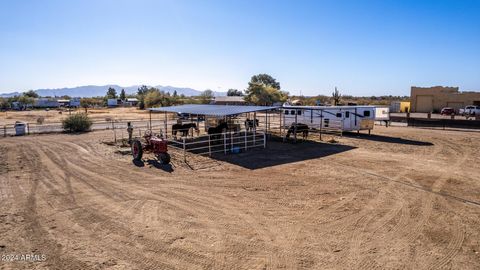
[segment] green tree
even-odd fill
[[[89,113],[88,112],[88,108],[92,107],[96,103],[94,99],[92,98],[82,98],[80,101],[80,106],[85,109],[85,114]]]
[[[3,98],[0,98],[0,109],[5,110],[9,108],[9,104],[7,99]]]
[[[201,103],[206,104],[210,103],[213,98],[214,98],[214,94],[212,90],[208,89],[204,91],[200,94],[200,99]]]
[[[227,96],[243,96],[243,92],[241,90],[233,89],[229,89],[227,92]]]
[[[260,84],[262,85],[271,87],[279,90],[281,89],[280,84],[280,83],[276,81],[273,77],[267,74],[259,74],[252,76],[252,77],[249,83],[249,86],[253,84]]]
[[[109,87],[106,94],[106,98],[109,99],[113,99],[117,98],[117,93],[115,89],[111,87]]]
[[[126,94],[124,89],[122,89],[119,97],[122,101],[125,101],[126,99]]]
[[[149,89],[148,88],[146,85],[142,85],[141,87],[137,89],[137,97],[139,101],[138,105],[139,107],[139,109],[143,110],[145,108],[145,104],[144,100],[145,96],[147,93]]]
[[[245,99],[247,102],[252,103],[258,105],[271,105],[277,102],[285,102],[288,97],[288,93],[280,90],[280,83],[276,81],[277,80],[267,74],[260,74],[252,76],[249,85],[245,93],[246,94]]]
[[[270,86],[266,86],[262,84],[250,84],[249,88],[247,89],[245,99],[248,103],[252,103],[258,105],[271,105],[278,102],[285,102],[288,97],[288,93],[275,88]]]
[[[23,95],[18,98],[18,102],[19,102],[24,105],[26,106],[31,105],[35,104],[34,103],[34,98],[29,96]]]
[[[150,107],[159,106],[168,106],[172,105],[174,98],[172,97],[166,93],[156,88],[150,88],[145,95],[144,99],[145,107],[152,108]]]
[[[35,91],[31,90],[28,91],[23,93],[23,96],[34,98],[39,98],[39,96]]]
[[[178,95],[177,90],[174,90],[173,95],[173,97],[177,97]]]
[[[335,106],[336,106],[340,103],[341,99],[341,95],[336,86],[335,89],[333,93],[332,92],[332,97],[334,105]]]

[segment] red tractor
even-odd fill
[[[152,134],[151,130],[146,130],[144,137],[146,143],[143,146],[139,138],[132,141],[131,147],[133,158],[134,160],[139,161],[141,160],[144,152],[153,152],[158,159],[159,159],[162,164],[169,164],[171,158],[167,151],[167,140],[164,139]]]

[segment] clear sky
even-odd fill
[[[168,85],[200,89],[225,90],[229,88],[245,89],[251,76],[260,73],[268,73],[280,81],[283,89],[291,93],[309,95],[330,94],[336,85],[343,94],[360,95],[409,95],[410,86],[429,86],[438,85],[459,86],[461,90],[480,90],[480,1],[466,0],[441,1],[339,0],[294,1],[230,0],[221,1],[199,0],[192,1],[102,0],[60,0],[56,1],[0,0],[0,93],[29,89],[71,87],[83,85],[118,84],[124,86],[143,84],[154,85]]]

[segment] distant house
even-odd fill
[[[134,107],[138,105],[138,101],[139,102],[137,98],[128,98],[123,102],[124,106],[130,107]]]
[[[69,106],[72,107],[80,107],[80,99],[79,97],[75,97],[71,99],[70,102]]]
[[[121,100],[117,99],[108,99],[107,102],[107,106],[110,107],[116,107],[120,104],[118,103],[121,102]]]
[[[219,97],[214,97],[214,99],[211,103],[211,104],[220,105],[245,105],[246,103],[243,96],[217,96]]]
[[[58,101],[54,98],[38,98],[34,100],[34,102],[33,107],[40,108],[58,108],[60,105]]]
[[[69,107],[70,105],[70,100],[64,99],[59,99],[57,100],[58,102],[60,107]]]

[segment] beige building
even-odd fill
[[[459,92],[459,87],[445,87],[441,86],[429,87],[415,87],[411,87],[411,112],[440,112],[441,109],[445,107],[451,107],[457,110],[468,105],[480,105],[480,92]]]

